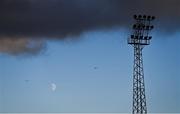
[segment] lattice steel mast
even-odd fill
[[[143,64],[143,59],[142,52],[143,48],[147,45],[150,45],[150,41],[152,38],[152,36],[149,36],[149,31],[153,29],[154,28],[151,24],[151,21],[155,19],[155,17],[153,16],[149,16],[143,15],[145,16],[139,15],[134,15],[134,20],[135,18],[136,22],[133,26],[133,36],[132,34],[130,38],[128,38],[128,44],[132,45],[134,48],[134,61],[133,78],[133,106],[132,113],[135,114],[146,114],[147,112],[146,100],[145,89],[144,77]]]

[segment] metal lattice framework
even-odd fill
[[[153,29],[154,28],[151,24],[151,21],[155,19],[155,17],[153,16],[149,16],[143,15],[145,16],[139,15],[134,15],[134,20],[135,18],[136,22],[133,26],[133,36],[132,34],[130,38],[128,38],[128,44],[132,45],[134,48],[134,61],[133,78],[133,106],[132,113],[135,114],[146,114],[147,112],[146,100],[145,89],[144,77],[143,64],[143,59],[142,52],[143,48],[147,45],[150,45],[150,41],[152,38],[152,36],[149,36],[149,31]]]

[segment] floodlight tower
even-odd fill
[[[143,61],[142,52],[143,48],[147,45],[150,45],[150,41],[152,38],[152,36],[149,36],[149,32],[155,27],[151,25],[151,20],[152,22],[155,18],[154,16],[138,15],[134,15],[134,18],[136,22],[133,26],[133,33],[129,39],[128,37],[128,44],[132,45],[134,48],[134,60],[133,77],[133,106],[132,113],[135,114],[146,114],[147,112],[146,100],[145,89],[144,76],[143,65]]]

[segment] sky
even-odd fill
[[[179,46],[180,38],[180,16],[178,11],[180,3],[179,0],[168,0],[162,1],[148,0],[144,1],[138,0],[134,1],[128,0],[91,0],[93,1],[85,0],[46,0],[42,1],[30,0],[2,0],[0,3],[0,14],[2,18],[0,20],[0,112],[24,112],[28,113],[35,112],[60,112],[65,113],[69,112],[76,113],[95,113],[99,112],[104,113],[130,113],[132,108],[132,85],[133,63],[133,47],[127,44],[127,38],[131,35],[132,31],[130,30],[133,23],[133,14],[136,13],[155,15],[157,18],[154,24],[156,28],[150,33],[153,37],[150,45],[144,48],[143,53],[146,90],[148,112],[157,113],[180,113],[180,60]]]

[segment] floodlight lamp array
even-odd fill
[[[134,19],[139,20],[149,20],[150,21],[155,20],[155,16],[151,16],[143,15],[134,15]]]
[[[134,20],[135,18],[136,22],[133,26],[134,27],[132,27],[134,31],[130,38],[128,38],[128,44],[135,45],[149,45],[150,43],[151,38],[152,40],[152,36],[149,36],[149,32],[153,29],[155,28],[153,27],[155,26],[151,25],[151,20],[152,22],[155,18],[155,16],[139,15],[134,15]]]
[[[139,24],[134,24],[133,27],[133,29],[138,30],[151,30],[155,27],[153,25],[149,26],[151,25]]]

